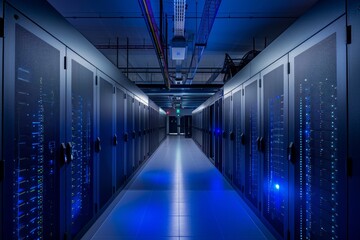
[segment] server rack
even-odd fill
[[[83,59],[67,48],[67,94],[66,123],[66,145],[62,147],[66,152],[67,163],[65,170],[66,188],[62,191],[71,193],[66,196],[65,204],[67,207],[65,216],[66,226],[65,232],[72,237],[76,236],[79,232],[93,217],[96,210],[95,206],[97,193],[95,188],[95,168],[94,164],[95,152],[95,140],[96,134],[95,130],[96,122],[96,94],[95,87],[96,69]]]
[[[207,154],[207,108],[204,108],[202,112],[202,138],[203,144],[202,142],[203,151],[205,154],[206,156]]]
[[[183,117],[180,117],[180,135],[184,135],[185,133],[185,116],[181,116]]]
[[[132,130],[133,112],[132,107],[132,97],[127,93],[108,76],[117,74],[112,72],[108,75],[95,67],[91,60],[102,66],[107,64],[98,59],[87,60],[70,49],[75,49],[60,42],[61,38],[50,35],[53,30],[40,28],[34,19],[30,20],[7,3],[6,6],[4,49],[4,78],[1,91],[5,115],[1,124],[2,147],[8,150],[1,153],[4,161],[0,163],[0,170],[5,169],[1,183],[1,204],[0,239],[71,239],[80,237],[89,225],[99,214],[112,197],[116,187],[119,191],[125,180],[124,131],[125,123]],[[60,25],[60,29],[67,29],[68,25]],[[127,113],[130,120],[126,121]],[[158,141],[153,147],[158,147]],[[131,99],[126,101],[125,96]],[[160,120],[158,116],[155,121]]]
[[[206,122],[206,118],[205,114],[206,108],[204,108],[201,112],[201,134],[202,138],[201,136],[202,142],[201,141],[202,150],[206,155],[206,141],[205,130]]]
[[[145,141],[146,136],[145,125],[145,105],[142,103],[140,103],[140,126],[141,144],[141,148],[140,161],[142,162],[146,159],[145,154]]]
[[[245,168],[245,161],[244,163],[245,155],[244,157],[245,150],[244,145],[245,147],[244,123],[243,114],[242,116],[243,108],[242,101],[244,90],[243,90],[242,85],[232,92],[233,99],[233,129],[235,137],[233,154],[234,152],[234,183],[243,194],[244,192],[245,176],[244,172]]]
[[[133,123],[133,101],[134,103],[133,97],[128,94],[126,96],[126,102],[127,106],[126,111],[126,118],[127,116],[126,123],[126,132],[125,136],[126,144],[126,174],[127,178],[130,177],[133,172],[134,168],[134,148]]]
[[[233,173],[233,148],[232,141],[234,137],[234,134],[232,128],[232,96],[230,92],[229,94],[225,95],[223,105],[224,109],[223,114],[223,120],[222,124],[223,128],[223,140],[222,144],[223,152],[223,164],[222,168],[225,175],[230,181],[232,181]]]
[[[295,230],[293,238],[300,239],[312,238],[321,239],[346,239],[346,188],[347,184],[346,169],[346,129],[347,125],[346,112],[346,48],[345,17],[342,17],[322,31],[289,53],[290,67],[290,82],[291,126],[290,138],[293,143],[294,192],[291,196],[294,201],[293,212],[295,221],[293,225]]]
[[[63,204],[65,200],[59,193],[65,187],[61,178],[65,162],[59,163],[56,158],[60,152],[59,147],[61,142],[65,142],[64,121],[65,72],[63,70],[63,61],[65,54],[65,46],[60,43],[37,27],[16,11],[9,10],[10,14],[6,15],[5,22],[7,23],[4,54],[4,112],[3,133],[7,138],[2,144],[7,151],[3,153],[5,167],[3,199],[4,208],[2,214],[4,227],[3,238],[48,238],[59,235],[64,229],[64,222],[59,221],[64,218],[64,211]],[[46,68],[39,68],[38,64],[46,65]]]
[[[215,164],[215,165],[221,173],[222,171],[222,104],[222,98],[221,98],[215,102],[215,129],[216,133],[215,142],[216,147]]]
[[[0,144],[0,155],[2,159],[0,159],[0,195],[3,196],[3,185],[5,165],[4,161],[2,157],[3,156],[2,149],[2,144]],[[0,89],[0,127],[0,132],[1,142],[4,142],[2,129],[3,123],[2,124],[3,118],[2,114],[4,113],[3,106],[3,94],[2,96],[3,90],[3,84],[1,84]],[[2,56],[3,56],[3,42],[4,38],[2,36],[0,39],[0,56]],[[3,20],[3,2],[4,1],[0,0],[0,16]],[[3,228],[3,221],[1,216],[0,218],[0,236],[2,236]],[[2,81],[3,79],[3,71],[2,67],[0,67],[0,74]],[[4,66],[3,65],[3,58],[1,57],[0,60],[0,66]],[[0,206],[3,206],[3,201],[1,196],[0,201]]]
[[[134,99],[134,126],[133,130],[134,146],[134,165],[136,169],[139,166],[140,162],[140,150],[139,146],[141,146],[141,139],[140,141],[141,136],[139,135],[140,131],[140,125],[139,112],[140,104],[138,100],[136,99]]]
[[[186,116],[185,117],[185,137],[187,138],[191,138],[192,136],[192,116],[190,115]]]
[[[261,207],[260,203],[261,185],[260,186],[261,164],[260,153],[259,151],[261,146],[260,139],[260,119],[259,112],[260,114],[259,97],[259,75],[256,75],[251,79],[244,84],[244,116],[245,124],[244,123],[245,145],[245,196],[251,203],[256,209]]]
[[[169,133],[172,134],[177,134],[177,117],[175,116],[169,116]]]
[[[288,142],[288,74],[287,64],[288,62],[288,57],[287,55],[282,58],[261,72],[261,80],[262,84],[261,91],[261,129],[263,141],[262,151],[263,155],[262,180],[263,191],[262,192],[262,215],[279,238],[283,239],[287,237],[289,214],[288,216],[289,202],[288,194],[289,192],[289,177]]]
[[[98,154],[98,162],[96,165],[98,172],[97,177],[98,185],[99,209],[105,206],[111,197],[114,189],[115,188],[113,180],[113,170],[109,171],[113,165],[113,159],[115,148],[113,143],[114,131],[114,107],[115,89],[109,78],[99,71],[97,73],[98,99],[99,99],[98,104],[98,136],[95,140],[95,150]]]
[[[116,190],[119,190],[124,183],[125,181],[125,164],[126,160],[125,151],[125,144],[123,136],[125,132],[125,123],[124,119],[125,115],[125,94],[123,90],[119,87],[116,87],[116,133],[113,140],[115,145],[116,145],[115,164],[116,168]]]
[[[215,117],[214,102],[210,107],[210,111],[209,122],[210,120],[209,126],[210,134],[209,132],[210,138],[210,152],[209,157],[213,162],[215,158],[215,124],[215,120],[214,122]]]

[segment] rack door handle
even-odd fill
[[[114,134],[113,139],[113,144],[115,147],[118,143],[117,136],[118,135]]]
[[[288,148],[288,161],[292,162],[294,165],[295,161],[295,144],[292,142],[290,142]]]
[[[73,159],[72,149],[73,147],[72,148],[72,143],[70,142],[69,141],[66,145],[66,163],[70,163]]]
[[[66,149],[66,145],[65,143],[61,143],[60,146],[60,164],[66,164],[67,162]]]
[[[128,133],[124,133],[123,138],[124,142],[127,142],[128,140]]]
[[[95,143],[95,150],[96,152],[100,152],[101,150],[101,142],[100,137],[97,137]]]
[[[243,133],[241,133],[240,137],[240,141],[242,145],[245,145],[246,141],[245,143],[245,134]]]
[[[265,150],[265,141],[263,137],[260,137],[259,143],[260,145],[260,151],[264,152]]]

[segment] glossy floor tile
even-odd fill
[[[91,230],[85,235],[83,239],[120,239],[153,240],[170,239],[182,240],[197,239],[201,240],[238,239],[273,239],[273,237],[252,214],[241,198],[194,143],[192,139],[188,139],[181,136],[169,136],[162,144],[131,183],[127,186],[118,202],[111,212],[106,215],[101,222],[96,223]]]

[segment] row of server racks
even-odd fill
[[[1,225],[1,239],[71,239],[79,237],[123,188],[130,178],[139,167],[156,149],[165,137],[165,114],[155,104],[143,101],[91,64],[91,59],[84,59],[17,11],[8,6],[5,18],[3,102],[2,162],[4,170],[1,183],[2,192]]]
[[[347,239],[347,187],[346,159],[347,125],[346,54],[345,17],[342,17],[283,56],[249,79],[241,82],[233,89],[201,109],[193,111],[193,139],[229,181],[234,185],[243,199],[278,239]]]

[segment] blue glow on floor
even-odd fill
[[[249,214],[249,210],[238,194],[200,150],[191,139],[178,136],[169,136],[160,147],[148,161],[144,167],[131,184],[126,189],[124,194],[105,220],[96,227],[94,236],[85,235],[83,239],[120,239],[124,240],[134,239],[138,240],[189,239],[223,240],[228,239],[274,239],[272,235],[265,231]]]

